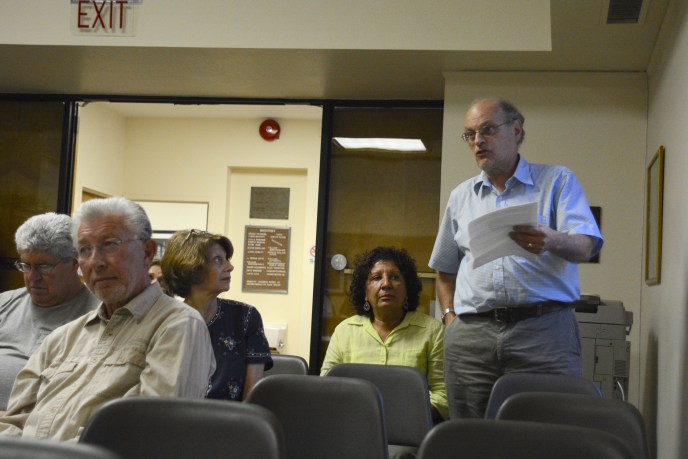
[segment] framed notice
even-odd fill
[[[283,227],[253,226],[246,225],[245,229],[242,291],[249,292],[280,293],[288,293],[289,256],[290,236],[290,228]]]
[[[649,164],[646,174],[646,198],[645,221],[645,281],[647,285],[655,285],[661,282],[662,238],[663,203],[663,176],[665,148],[661,145]]]

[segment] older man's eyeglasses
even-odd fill
[[[53,264],[49,264],[45,263],[32,265],[18,260],[15,263],[15,267],[21,272],[26,273],[30,273],[32,269],[38,273],[42,275],[50,274],[58,265],[69,259],[69,258],[60,259],[60,260]]]
[[[139,240],[138,238],[134,238],[125,240],[119,239],[109,239],[95,245],[82,245],[77,248],[79,259],[87,259],[91,257],[96,247],[101,252],[105,254],[114,254],[120,249],[123,244]]]
[[[497,132],[500,127],[504,125],[512,122],[514,120],[509,120],[502,123],[495,125],[491,124],[487,124],[482,127],[477,131],[469,130],[464,131],[461,135],[461,139],[468,143],[472,143],[475,142],[476,137],[479,133],[482,138],[490,137],[494,136]]]

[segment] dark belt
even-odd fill
[[[482,317],[491,318],[500,323],[511,323],[543,315],[552,312],[573,307],[573,303],[560,302],[556,301],[543,301],[545,302],[530,303],[516,306],[504,307],[497,307],[489,311],[477,313],[471,313],[461,314],[462,317]]]

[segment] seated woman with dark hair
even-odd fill
[[[200,312],[207,324],[216,361],[216,370],[212,377],[207,398],[241,401],[245,399],[257,381],[264,377],[264,371],[272,367],[272,360],[261,317],[257,309],[247,304],[218,297],[221,293],[229,290],[231,274],[234,268],[230,261],[233,254],[233,247],[229,239],[224,236],[196,230],[183,230],[176,233],[169,239],[161,262],[164,284],[169,293],[184,298],[184,302]]]
[[[444,328],[440,321],[417,310],[422,286],[413,258],[404,250],[387,247],[378,247],[355,258],[352,283],[349,290],[349,298],[357,314],[341,322],[336,328],[330,340],[320,374],[324,376],[332,366],[342,363],[360,363],[402,365],[416,368],[427,376],[434,420],[448,419],[448,409],[443,367],[443,338]]]

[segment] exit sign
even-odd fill
[[[143,0],[70,0],[70,14],[71,30],[74,35],[103,36],[135,36],[135,5],[141,4]]]

